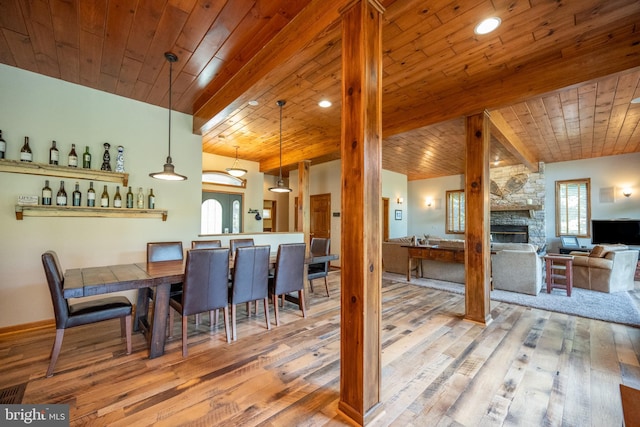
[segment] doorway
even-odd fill
[[[331,196],[330,192],[325,194],[313,195],[310,198],[310,238],[316,237],[319,238],[331,238]]]
[[[263,221],[263,232],[274,232],[278,231],[277,226],[277,202],[273,200],[263,200],[263,211],[262,215]]]
[[[201,234],[239,233],[243,231],[242,215],[243,209],[243,195],[236,193],[223,193],[203,191],[202,195],[201,216]]]

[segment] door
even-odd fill
[[[327,238],[331,238],[331,193],[315,195],[310,196],[310,237]]]
[[[228,193],[202,192],[201,220],[201,234],[208,234],[233,233],[240,233],[243,229],[242,219],[243,205],[243,194]]]
[[[382,197],[382,208],[383,228],[383,241],[388,241],[389,239],[389,198],[384,197],[383,199]]]

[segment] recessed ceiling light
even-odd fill
[[[259,102],[256,100],[252,100],[247,103],[251,106],[255,106],[259,105]]]
[[[633,104],[640,104],[640,97],[639,97],[632,99],[631,102]]]
[[[493,31],[501,24],[501,20],[497,17],[491,17],[482,21],[474,28],[474,32],[479,35],[487,34]]]
[[[327,108],[331,106],[333,104],[330,101],[326,100],[321,100],[318,104],[319,106],[323,108]]]

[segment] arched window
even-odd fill
[[[222,205],[216,199],[208,199],[203,202],[201,208],[201,234],[217,234],[222,233]],[[235,226],[235,220],[234,222],[234,228]]]
[[[232,203],[232,233],[239,233],[240,231],[240,222],[241,206],[239,200],[234,200]]]

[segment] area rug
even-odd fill
[[[594,319],[640,327],[640,312],[632,298],[627,292],[604,293],[577,288],[573,288],[571,297],[567,297],[564,290],[554,289],[550,295],[544,290],[535,296],[499,290],[492,290],[490,296],[491,300],[510,303]],[[464,294],[464,285],[455,283],[423,278],[412,278],[410,283],[417,285],[460,294]],[[388,273],[384,273],[383,278],[390,281],[407,283],[405,276]]]

